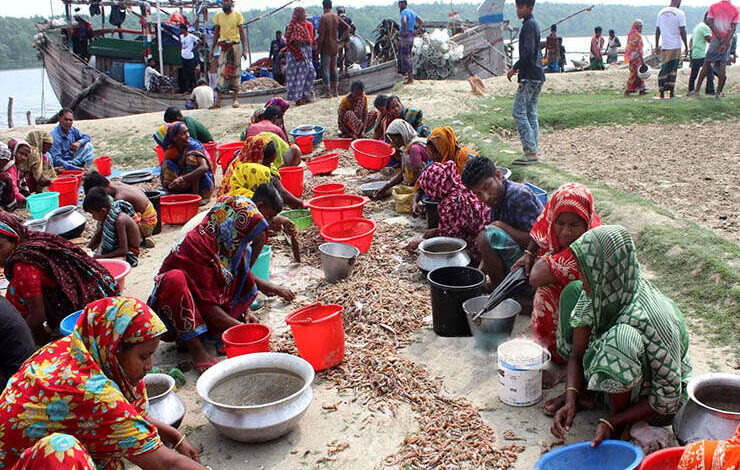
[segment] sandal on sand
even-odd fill
[[[233,102],[235,103],[232,103],[232,108],[239,108],[240,106],[241,105],[237,102]]]
[[[211,367],[216,365],[218,362],[218,358],[214,358],[210,361],[209,361],[198,363],[192,362],[192,366],[197,370],[199,374],[203,373]]]
[[[513,160],[515,161],[511,162],[516,165],[528,165],[532,164],[540,162],[539,161],[539,159],[535,157],[525,156]]]

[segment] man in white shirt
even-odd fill
[[[658,78],[660,92],[659,99],[664,99],[666,90],[673,99],[677,72],[683,61],[682,44],[688,55],[688,48],[686,32],[686,17],[684,12],[680,10],[681,0],[671,0],[671,6],[662,9],[657,16],[655,39],[656,48],[662,63]],[[662,35],[662,44],[659,42]]]
[[[190,92],[192,90],[195,79],[195,69],[197,62],[194,51],[194,48],[198,42],[198,38],[194,35],[189,34],[187,25],[183,24],[180,27],[181,56],[183,68],[182,70],[183,76],[183,87],[181,92],[186,93]]]
[[[209,109],[213,105],[214,101],[214,90],[208,84],[204,79],[200,79],[191,94],[191,97],[195,103],[197,109]]]

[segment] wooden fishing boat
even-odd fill
[[[53,38],[54,34],[49,34],[44,24],[38,24],[40,32],[36,39],[35,46],[40,53],[52,87],[61,105],[72,109],[78,118],[90,119],[103,118],[162,111],[171,105],[184,109],[189,94],[154,93],[122,83],[110,77],[103,71],[91,66],[84,60],[72,52],[69,48]],[[351,82],[355,80],[363,80],[367,92],[371,93],[390,88],[403,78],[397,74],[395,62],[392,61],[359,70],[352,71],[340,77],[340,93],[347,93]],[[265,90],[258,90],[239,93],[239,102],[243,104],[262,103],[275,96],[285,96],[287,88],[281,87]]]

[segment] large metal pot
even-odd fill
[[[148,415],[152,418],[177,428],[179,427],[185,414],[186,410],[184,403],[174,391],[175,385],[175,380],[167,374],[156,373],[154,374],[147,374],[144,379],[147,388],[148,402],[149,406]]]
[[[29,219],[24,222],[25,227],[32,231],[45,232],[46,230],[47,221],[44,219]]]
[[[350,35],[348,40],[349,46],[348,58],[351,62],[356,64],[360,64],[364,61],[366,56],[371,52],[370,48],[365,40],[359,36],[355,35]]]
[[[332,242],[319,245],[321,256],[322,267],[325,275],[326,282],[335,283],[350,276],[360,251],[356,247],[343,243]]]
[[[674,417],[673,430],[679,442],[683,445],[701,440],[726,440],[733,436],[740,422],[740,375],[725,373],[713,373],[699,376],[690,380],[688,387],[689,400]]]
[[[46,222],[46,232],[59,235],[67,239],[71,239],[79,237],[84,231],[86,223],[86,219],[84,215],[78,211],[76,206],[72,205],[68,205],[52,210],[43,217]]]
[[[485,307],[489,300],[489,294],[470,299],[463,303],[463,308],[470,328],[475,338],[476,347],[486,351],[496,351],[499,345],[510,339],[517,316],[522,311],[519,303],[512,299],[506,299],[492,309],[479,316],[474,322],[473,318]]]
[[[288,354],[268,352],[266,353],[254,353],[225,360],[210,368],[197,380],[197,391],[201,399],[204,415],[218,431],[227,437],[240,442],[262,442],[274,439],[287,433],[293,429],[308,408],[313,398],[312,382],[314,378],[314,371],[311,365],[302,358]],[[226,380],[250,371],[266,370],[282,370],[299,376],[303,381],[303,386],[295,393],[271,403],[261,405],[235,406],[215,402],[210,397],[211,390]]]
[[[466,249],[467,245],[465,241],[459,238],[443,237],[436,237],[425,240],[419,244],[419,254],[416,265],[424,272],[429,272],[438,268],[452,266],[460,267],[469,265],[471,259]]]

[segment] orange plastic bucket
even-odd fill
[[[285,321],[290,327],[300,356],[311,364],[315,371],[319,371],[333,367],[341,363],[344,356],[345,346],[342,314],[344,310],[342,306],[333,304],[322,305],[320,302],[298,310],[287,316]]]
[[[295,138],[295,141],[303,155],[307,155],[313,153],[313,135],[307,135],[303,136],[299,136]]]
[[[269,352],[270,348],[269,342],[271,337],[271,329],[265,325],[254,323],[248,323],[231,327],[222,333],[222,340],[224,344],[224,349],[228,358],[259,352]]]
[[[104,156],[102,157],[93,158],[99,173],[104,176],[111,176],[112,158],[109,156]]]
[[[286,166],[288,167],[283,167],[278,170],[281,178],[281,183],[285,189],[297,198],[300,198],[304,189],[304,167],[292,166]]]
[[[56,178],[52,180],[48,190],[60,193],[59,194],[59,207],[62,207],[70,205],[77,205],[78,199],[78,179],[74,177],[62,177],[60,178]]]

